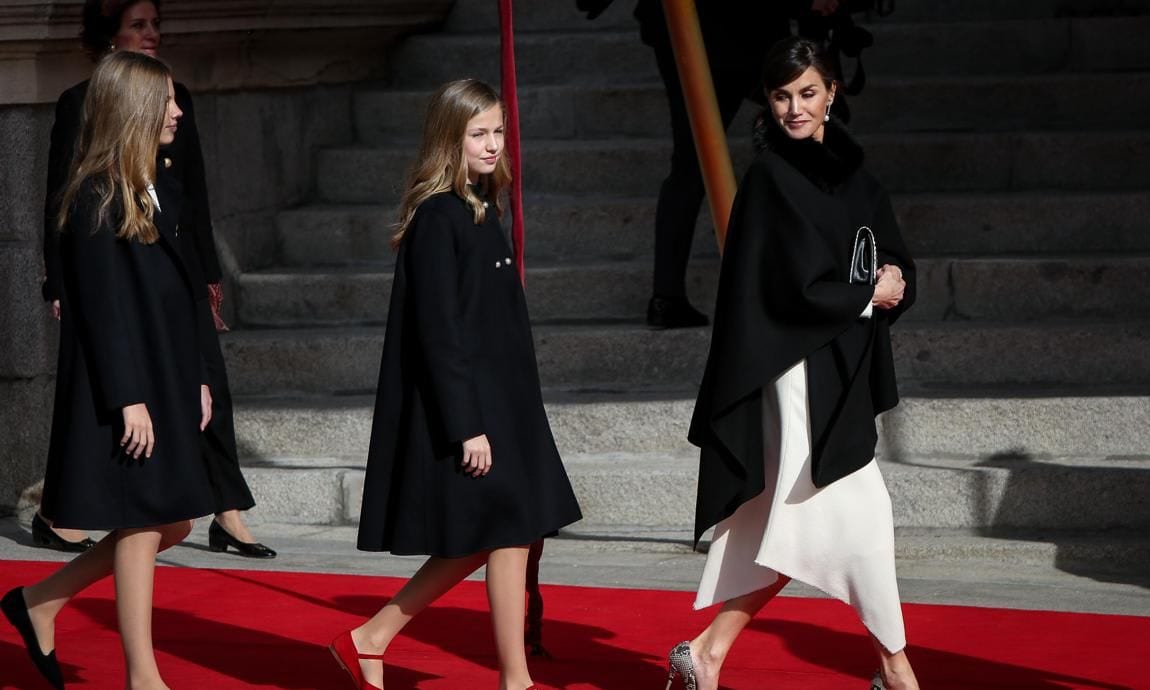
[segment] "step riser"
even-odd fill
[[[1000,0],[919,0],[897,4],[895,12],[887,17],[875,19],[874,23],[938,21],[946,22],[979,20],[1042,19],[1066,15],[1087,15],[1104,16],[1108,10],[1121,14],[1150,13],[1150,3],[1145,0],[1013,0],[1005,3]],[[514,25],[517,32],[544,31],[577,31],[633,28],[637,24],[631,14],[632,7],[629,3],[615,2],[595,21],[588,21],[585,14],[577,11],[574,2],[529,2],[515,5]],[[457,0],[444,28],[451,33],[478,33],[499,32],[499,19],[495,6],[485,0]],[[860,14],[855,17],[861,21],[866,16]]]
[[[1150,315],[1150,259],[1100,259],[1028,261],[923,259],[919,261],[919,292],[915,307],[907,317],[913,320],[966,319],[1029,321],[1052,317],[1135,318]],[[312,274],[244,274],[239,283],[239,320],[242,325],[263,327],[380,324],[386,321],[392,277],[390,273],[334,273]],[[533,321],[542,323],[600,320],[633,320],[643,315],[651,291],[651,267],[647,264],[618,264],[528,269],[528,302]],[[687,292],[701,309],[709,312],[715,302],[719,270],[717,260],[698,260],[688,268]]]
[[[894,201],[904,238],[914,256],[1022,254],[1071,254],[1121,251],[1150,252],[1150,232],[1146,232],[1146,218],[1150,217],[1150,194],[1125,194],[1022,196],[895,196]],[[526,244],[529,266],[538,261],[631,259],[652,256],[655,199],[590,199],[585,202],[528,197],[526,203]],[[285,266],[346,266],[362,262],[393,263],[394,255],[388,244],[395,211],[384,207],[315,207],[283,212],[279,220],[281,258]],[[713,256],[717,253],[708,212],[702,209],[693,248],[696,256]]]
[[[1150,46],[1140,38],[1150,33],[1150,19],[1143,17],[1124,18],[1056,19],[1014,22],[952,23],[932,25],[876,23],[868,27],[874,35],[874,46],[863,53],[868,75],[894,76],[949,75],[1000,75],[1005,69],[1014,74],[1044,74],[1067,70],[1076,72],[1129,71],[1150,67]],[[616,83],[659,82],[653,54],[640,40],[636,29],[582,34],[574,41],[570,35],[522,34],[516,40],[517,80],[523,84]],[[398,48],[393,65],[394,84],[407,88],[431,88],[466,74],[499,84],[498,36],[429,36],[411,37]],[[596,60],[586,60],[586,54],[595,54]]]
[[[908,463],[913,457],[1046,458],[1061,456],[1112,458],[1150,458],[1150,397],[961,398],[941,399],[905,397],[895,409],[879,417],[879,456]],[[695,401],[691,398],[671,400],[573,402],[549,401],[546,411],[558,446],[563,455],[611,453],[615,452],[684,454],[694,452],[686,437]],[[360,404],[335,407],[267,407],[254,400],[238,401],[236,412],[237,436],[244,461],[257,463],[263,458],[293,457],[345,457],[350,466],[361,466],[366,457],[372,421],[372,399],[361,399]]]
[[[1074,191],[1097,190],[1107,191],[1140,189],[1150,186],[1150,167],[1143,164],[1150,155],[1150,137],[1142,135],[1034,133],[1030,134],[890,136],[863,138],[868,158],[868,169],[893,192],[995,192],[1064,189]],[[617,196],[650,196],[656,194],[669,165],[670,147],[665,142],[623,142],[612,148],[555,147],[542,144],[533,150],[528,141],[524,146],[524,185],[531,194],[601,195],[606,190]],[[319,157],[319,190],[322,200],[335,203],[387,203],[399,198],[406,168],[414,152],[382,149],[323,150]],[[735,170],[744,171],[753,157],[745,141],[732,148]]]
[[[851,130],[862,133],[933,131],[998,131],[1029,130],[1040,124],[1042,129],[1126,129],[1137,123],[1150,121],[1150,100],[1136,99],[1119,108],[1098,108],[1116,93],[1150,91],[1150,74],[1125,75],[1061,76],[1054,78],[1013,78],[896,82],[874,79],[859,96],[849,98],[852,114]],[[639,85],[630,87],[590,86],[528,87],[519,92],[522,137],[530,139],[555,139],[633,137],[661,137],[668,134],[668,115],[665,94],[659,85]],[[431,92],[368,91],[357,94],[354,113],[359,141],[370,146],[391,146],[416,140]],[[747,102],[728,130],[733,136],[746,136],[761,106]]]
[[[883,463],[882,467],[893,505],[896,528],[1150,529],[1150,514],[1145,497],[1150,494],[1150,473],[1137,470],[1108,470],[1044,465],[1012,470],[1004,469],[951,470]],[[697,482],[696,469],[682,460],[631,468],[598,461],[585,468],[578,458],[568,461],[568,470],[587,523],[679,528],[693,524]],[[357,522],[363,487],[362,469],[306,470],[250,468],[244,472],[258,498],[260,519],[302,524],[341,524]]]
[[[1048,384],[1111,384],[1142,385],[1150,383],[1150,358],[1145,357],[1148,328],[1141,323],[1044,325],[968,328],[910,322],[898,326],[894,339],[896,363],[902,382],[939,385]],[[536,331],[537,358],[543,387],[576,387],[691,386],[700,379],[710,336],[706,330],[652,332],[637,329],[622,331]],[[224,344],[233,390],[238,394],[369,392],[376,388],[383,334],[374,331],[325,333],[307,338],[277,337],[224,337]]]

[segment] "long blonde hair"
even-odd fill
[[[446,83],[434,94],[427,108],[419,156],[409,172],[391,245],[394,250],[398,248],[410,225],[419,205],[435,194],[452,191],[467,202],[472,211],[475,225],[483,224],[486,214],[483,201],[468,184],[468,168],[463,146],[467,124],[471,119],[495,106],[503,107],[498,94],[490,85],[475,79],[464,79]],[[505,151],[500,157],[494,172],[482,176],[479,182],[482,193],[493,201],[499,218],[503,217],[504,207],[502,193],[511,182],[510,168]]]
[[[109,54],[98,63],[89,85],[84,103],[81,131],[68,181],[64,188],[57,223],[59,230],[66,228],[72,204],[81,186],[91,178],[100,197],[95,222],[97,228],[103,225],[114,201],[120,201],[123,217],[115,233],[118,238],[152,244],[159,236],[154,223],[154,207],[146,187],[155,180],[157,152],[166,117],[170,69],[160,61],[144,54],[124,51]]]

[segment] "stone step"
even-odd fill
[[[1006,3],[999,0],[918,0],[912,3],[897,3],[895,12],[879,21],[963,21],[1023,19],[1075,16],[1081,17],[1130,16],[1150,13],[1150,3],[1145,0],[1012,0]]]
[[[992,21],[1018,19],[1042,19],[1065,16],[1120,16],[1150,13],[1150,3],[1145,0],[1010,0],[917,0],[913,2],[896,3],[895,11],[887,17],[872,17],[872,23],[915,22]],[[585,14],[577,10],[574,2],[553,2],[521,2],[514,7],[513,23],[518,35],[525,32],[624,29],[635,27],[636,23],[632,15],[634,3],[615,1],[595,21],[588,21]],[[445,31],[453,33],[489,33],[499,31],[499,18],[496,5],[485,0],[457,0],[444,26]],[[865,23],[867,14],[855,14],[856,20]]]
[[[860,137],[868,155],[868,169],[893,192],[995,192],[1048,190],[1130,190],[1150,188],[1150,167],[1144,164],[1150,154],[1150,131],[1122,132],[1073,132],[886,134]],[[628,140],[534,141],[524,143],[524,187],[531,194],[601,195],[607,190],[618,196],[648,196],[656,193],[669,165],[670,143],[662,140],[632,139]],[[321,201],[337,203],[395,203],[401,194],[405,170],[414,155],[414,149],[371,148],[367,147],[323,149],[319,154],[317,187]],[[753,155],[748,140],[736,140],[731,149],[736,171],[745,170]]]
[[[572,1],[540,1],[515,3],[513,10],[513,25],[517,36],[533,32],[550,32],[559,30],[567,32],[584,31],[602,31],[608,29],[630,29],[637,25],[632,15],[634,2],[614,2],[599,16],[593,21],[589,21],[585,13],[578,10],[576,3]],[[498,5],[484,0],[456,0],[443,28],[444,32],[469,34],[478,33],[498,33],[500,27]]]
[[[863,53],[867,71],[872,76],[1039,74],[1058,72],[1134,71],[1150,67],[1150,44],[1139,39],[1150,31],[1149,17],[1101,17],[931,23],[875,23],[868,27],[874,34],[874,46]],[[517,79],[523,84],[611,83],[641,81],[659,82],[652,51],[640,42],[637,27],[619,30],[522,33],[516,36]],[[497,33],[471,34],[442,34],[413,35],[400,44],[392,62],[391,80],[396,86],[431,88],[465,74],[499,84],[499,39]]]
[[[895,525],[900,528],[1079,529],[1149,530],[1150,524],[1150,461],[1059,457],[1047,460],[1015,459],[993,462],[973,462],[969,459],[918,457],[900,460],[879,459],[893,505]],[[698,462],[696,453],[613,453],[569,454],[563,459],[588,524],[682,527],[693,524]],[[357,522],[363,487],[363,463],[316,459],[267,460],[245,468],[245,475],[260,504],[260,519],[309,524],[340,524]]]
[[[1150,195],[1143,193],[1097,193],[903,194],[893,197],[904,237],[914,256],[943,255],[1051,254],[1150,251],[1150,233],[1146,222],[1150,215]],[[655,198],[583,197],[530,195],[525,201],[526,249],[529,266],[541,262],[635,259],[652,255]],[[387,205],[313,205],[280,212],[278,226],[281,266],[292,267],[392,265],[394,257],[388,243],[397,212]],[[695,255],[714,256],[717,252],[709,215],[704,207],[695,235]]]
[[[968,77],[873,78],[861,95],[849,98],[853,130],[859,133],[933,131],[1000,131],[1029,130],[1039,124],[1043,130],[1074,129],[1123,129],[1150,121],[1150,99],[1134,99],[1121,109],[1100,108],[1096,105],[1127,89],[1136,93],[1150,89],[1150,71],[1125,74],[1061,74],[1030,76],[999,75]],[[522,137],[533,139],[591,139],[621,137],[662,137],[668,132],[668,113],[663,87],[658,84],[527,85],[519,91]],[[398,142],[411,141],[413,150],[432,91],[366,90],[356,92],[353,113],[358,140],[370,146],[395,146]],[[728,130],[735,136],[745,136],[761,107],[748,101]]]
[[[1150,318],[1150,256],[1123,255],[1085,257],[919,258],[919,290],[916,305],[907,318],[918,320],[961,319],[1014,321],[1019,322],[1056,317],[1115,318]],[[368,271],[360,269],[280,269],[243,274],[238,277],[238,323],[248,327],[347,326],[384,323],[390,302],[392,270],[381,268]],[[644,314],[651,291],[651,264],[650,260],[585,263],[534,264],[527,272],[529,309],[535,324],[589,321],[633,321]],[[706,312],[714,304],[719,272],[718,259],[692,261],[687,274],[688,294]]]
[[[1055,389],[1025,387],[937,390],[931,396],[911,385],[904,385],[900,405],[879,418],[879,456],[906,463],[917,457],[963,457],[983,463],[1025,458],[1046,461],[1057,456],[1088,457],[1125,461],[1150,458],[1150,391],[1143,387],[1143,394],[1090,385]],[[687,454],[694,451],[686,438],[695,400],[694,389],[590,391],[544,389],[544,398],[551,427],[562,455],[621,452]],[[361,466],[367,453],[374,406],[374,394],[354,396],[243,397],[235,402],[236,435],[244,462],[258,465],[270,458],[335,458],[352,467]]]
[[[962,321],[908,322],[895,328],[894,345],[900,380],[927,385],[1060,384],[1122,384],[1141,387],[1150,384],[1150,358],[1146,358],[1146,343],[1150,335],[1150,322],[1132,319],[1118,322],[1073,320],[1055,322],[1015,323]],[[651,331],[640,325],[541,326],[535,329],[536,355],[544,387],[614,388],[640,386],[688,386],[698,383],[709,343],[709,330]],[[376,388],[383,335],[381,328],[335,328],[300,330],[283,329],[234,331],[222,337],[233,390],[238,395],[368,392]]]

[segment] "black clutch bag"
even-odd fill
[[[876,281],[877,265],[877,249],[873,233],[869,227],[862,226],[857,230],[852,250],[849,280],[850,284],[863,284],[874,285]]]

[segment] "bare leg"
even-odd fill
[[[780,575],[776,582],[766,588],[726,601],[706,629],[690,643],[698,690],[717,690],[721,666],[739,634],[758,612],[790,582],[790,578]]]
[[[215,514],[215,521],[230,534],[241,542],[246,543],[256,543],[255,539],[244,522],[240,511],[234,509]]]
[[[460,558],[430,558],[386,605],[370,619],[352,631],[352,639],[358,651],[365,654],[384,654],[389,643],[412,618],[482,565],[487,557],[486,551]],[[377,660],[361,660],[360,664],[365,680],[379,687],[383,687],[383,664]]]
[[[526,569],[529,550],[528,546],[495,549],[489,554],[487,566],[487,589],[500,665],[500,690],[523,690],[533,685],[527,665],[524,639],[526,584]]]
[[[24,598],[43,653],[47,653],[54,648],[54,621],[56,616],[72,597],[113,572],[116,545],[120,537],[120,531],[108,534],[94,546],[39,582],[24,588]],[[182,540],[177,531],[165,532],[160,545],[161,551]]]
[[[155,562],[161,539],[161,531],[153,528],[122,530],[115,551],[115,582],[117,614],[127,670],[127,690],[138,690],[165,687],[156,664],[152,642],[152,608]]]
[[[872,635],[872,641],[880,658],[880,671],[886,690],[919,690],[919,685],[904,649],[892,654],[888,651]]]

